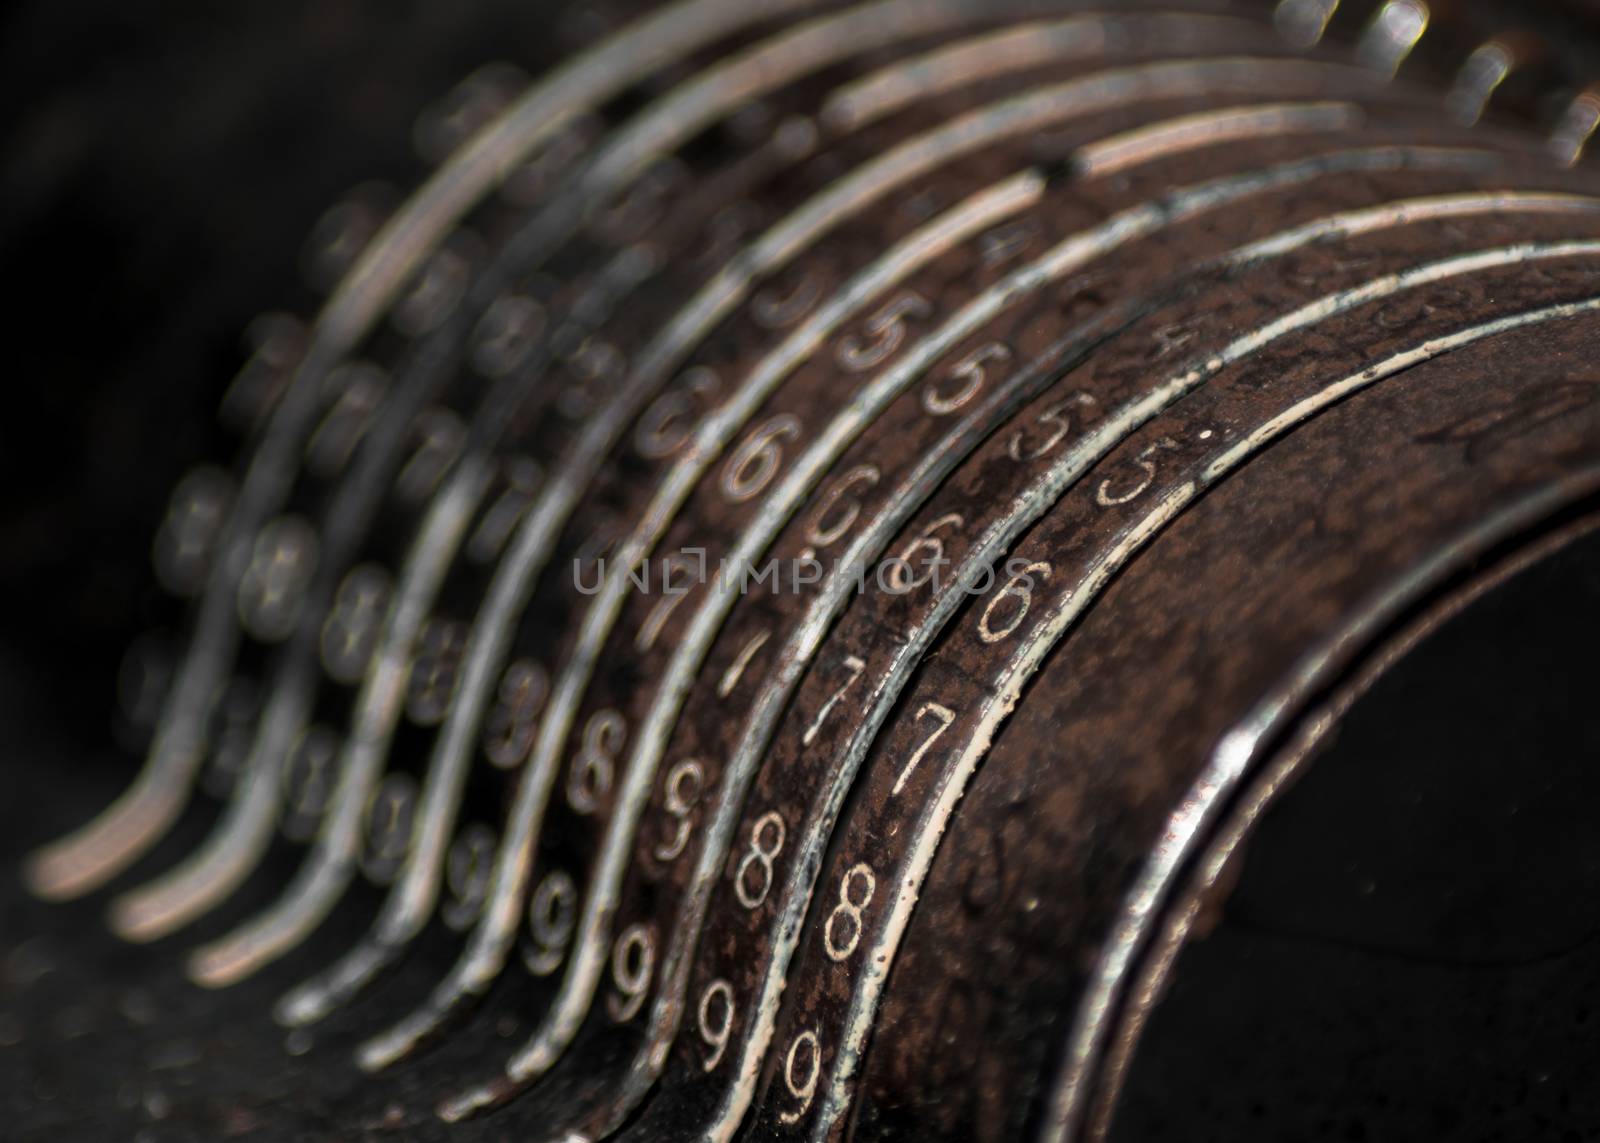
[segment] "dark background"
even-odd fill
[[[591,34],[603,12],[544,0],[188,0],[133,6],[99,0],[18,0],[0,7],[0,264],[6,277],[0,436],[0,1141],[354,1139],[372,1129],[389,1139],[437,1138],[427,1069],[406,1074],[373,1105],[345,1097],[361,1085],[336,1048],[295,1059],[266,1014],[283,978],[210,995],[184,983],[178,959],[195,934],[140,950],[111,939],[99,917],[103,896],[62,908],[30,900],[19,886],[18,861],[28,849],[81,823],[131,779],[138,759],[113,741],[117,669],[124,650],[157,609],[149,546],[175,480],[196,462],[229,460],[215,416],[218,400],[246,356],[243,333],[254,316],[275,310],[310,319],[320,301],[302,277],[299,254],[319,215],[354,186],[380,179],[408,192],[427,172],[411,141],[416,115],[478,66],[506,59],[535,75]],[[191,830],[138,869],[153,873],[197,841]],[[408,1113],[385,1118],[397,1097]],[[452,1139],[497,1137],[472,1129]],[[428,979],[403,984],[414,996]]]
[[[552,0],[239,0],[122,5],[100,0],[22,0],[0,7],[0,262],[7,280],[4,405],[0,417],[0,648],[23,663],[41,701],[85,733],[104,732],[120,650],[138,630],[150,588],[149,543],[175,479],[197,460],[222,460],[213,421],[217,400],[243,360],[243,332],[253,316],[274,309],[310,318],[318,302],[302,281],[297,256],[318,217],[348,189],[375,179],[408,191],[425,172],[411,145],[417,112],[485,62],[508,59],[533,74],[583,34],[583,20]]]

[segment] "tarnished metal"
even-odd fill
[[[112,929],[135,942],[179,936],[187,977],[207,989],[254,988],[302,1068],[332,1059],[318,1114],[337,1137],[393,1130],[414,1138],[1059,1140],[1115,1138],[1118,1095],[1164,983],[1261,812],[1367,686],[1447,615],[1588,530],[1600,479],[1600,186],[1583,161],[1596,102],[1549,33],[1411,1],[1254,5],[680,0],[626,23],[541,80],[481,71],[424,121],[418,135],[441,165],[409,200],[367,189],[331,211],[313,237],[309,270],[339,283],[307,327],[273,321],[224,408],[245,437],[234,473],[202,466],[182,482],[156,544],[157,573],[193,612],[182,653],[131,690],[153,734],[131,790],[79,831],[35,851],[23,873],[36,895],[61,900],[107,888]],[[137,863],[177,830],[199,839],[176,864]]]

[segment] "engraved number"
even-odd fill
[[[621,750],[626,734],[626,724],[620,713],[607,707],[590,716],[583,733],[581,748],[572,765],[567,788],[569,805],[580,814],[588,814],[597,810],[600,800],[610,791],[614,779],[616,754]]]
[[[867,343],[852,333],[841,340],[835,356],[839,366],[851,372],[861,372],[875,367],[885,361],[903,344],[908,332],[908,319],[926,318],[933,310],[924,298],[911,290],[894,298],[867,320],[864,328],[871,338]]]
[[[480,914],[487,899],[495,845],[495,833],[485,825],[475,823],[466,827],[452,845],[446,859],[446,878],[451,896],[444,904],[441,911],[442,918],[452,930],[462,931],[471,926]]]
[[[619,1023],[628,1021],[638,1012],[644,1001],[654,966],[656,951],[655,935],[652,926],[637,924],[622,932],[613,946],[611,961],[612,977],[617,992],[607,997],[607,1009],[613,1020]]]
[[[175,488],[167,513],[156,538],[153,554],[156,573],[165,587],[179,596],[191,596],[203,586],[209,567],[214,544],[221,529],[232,494],[232,481],[221,469],[205,465],[186,474]]]
[[[469,559],[481,564],[487,564],[499,556],[512,532],[534,501],[543,477],[543,471],[537,462],[525,457],[512,457],[504,462],[503,476],[505,486],[500,495],[485,513],[467,543],[466,552]]]
[[[770,811],[755,823],[750,832],[750,848],[736,870],[735,885],[737,898],[748,909],[755,909],[764,902],[771,888],[774,875],[773,861],[782,853],[786,838],[786,827],[782,817],[777,811]],[[757,884],[751,887],[752,873]]]
[[[533,743],[539,714],[548,691],[548,680],[543,667],[529,660],[518,660],[509,665],[500,682],[496,703],[486,718],[484,746],[489,761],[498,768],[507,769],[517,766],[526,756]]]
[[[752,301],[752,315],[757,323],[768,330],[774,331],[793,324],[805,314],[821,295],[821,284],[814,275],[808,272],[795,285],[786,296],[782,296],[772,287],[768,287],[756,294]]]
[[[959,513],[949,513],[931,522],[889,565],[889,591],[894,594],[903,594],[915,589],[935,578],[938,568],[946,563],[944,540],[936,534],[949,527],[960,529],[964,524],[964,519]],[[920,574],[915,570],[919,565],[925,569]]]
[[[325,726],[313,725],[303,732],[294,746],[282,775],[286,810],[282,823],[283,832],[290,840],[302,842],[314,837],[332,791],[332,769],[339,750],[339,738]]]
[[[1134,459],[1132,464],[1140,473],[1139,478],[1126,488],[1114,489],[1113,480],[1109,477],[1101,481],[1096,492],[1095,501],[1104,508],[1128,503],[1141,495],[1153,484],[1156,474],[1156,467],[1153,457],[1160,451],[1177,449],[1177,442],[1169,438],[1163,437],[1145,448]]]
[[[543,330],[546,322],[545,310],[537,300],[520,294],[509,294],[497,298],[479,322],[473,334],[472,363],[478,371],[488,377],[497,379],[509,374],[524,362]]]
[[[876,877],[867,863],[858,863],[847,872],[840,884],[837,904],[829,916],[824,929],[824,941],[828,957],[837,962],[847,959],[859,945],[863,929],[862,911],[870,904],[876,889]],[[841,932],[846,934],[843,940],[837,939]]]
[[[687,598],[694,583],[695,570],[699,565],[687,553],[679,552],[668,556],[662,565],[661,599],[653,608],[635,635],[634,646],[642,652],[652,648],[675,609]]]
[[[303,594],[313,572],[318,547],[316,533],[308,522],[298,516],[286,516],[268,524],[257,537],[250,562],[240,583],[239,600],[240,615],[246,629],[257,638],[267,641],[281,640],[291,634],[299,614]]]
[[[380,626],[388,610],[391,587],[387,573],[376,565],[364,564],[352,569],[340,584],[334,604],[322,625],[320,647],[322,660],[329,675],[340,683],[353,684],[360,681],[376,644]]]
[[[388,775],[374,792],[368,807],[368,850],[363,856],[363,867],[369,878],[379,885],[387,884],[393,877],[410,846],[416,811],[417,796],[415,782],[406,774],[396,773]]]
[[[674,819],[673,832],[670,839],[658,845],[653,852],[658,861],[672,861],[682,854],[692,833],[691,813],[703,793],[705,780],[704,768],[698,760],[686,759],[676,764],[668,773],[665,784],[665,810]]]
[[[635,450],[646,459],[658,460],[674,454],[690,436],[689,418],[700,402],[714,397],[720,388],[720,380],[713,370],[705,366],[694,366],[689,369],[649,407],[640,419],[634,438]]]
[[[385,374],[375,366],[358,363],[341,369],[331,375],[327,384],[338,392],[326,415],[306,444],[307,466],[319,476],[330,478],[340,471],[367,430],[385,394]]]
[[[406,707],[407,714],[417,725],[434,726],[444,718],[455,686],[457,673],[465,647],[467,631],[465,624],[435,617],[424,622],[412,667]]]
[[[823,496],[811,518],[805,535],[809,543],[823,549],[832,544],[848,533],[859,517],[862,507],[859,500],[852,500],[841,507],[840,502],[846,492],[858,485],[875,486],[880,478],[880,470],[873,464],[856,465],[840,476]],[[826,519],[836,508],[840,509],[835,519]]]
[[[800,422],[792,414],[776,414],[758,426],[730,457],[722,472],[720,486],[725,497],[735,503],[747,501],[760,493],[774,477],[782,460],[782,440],[795,438],[800,433]]]
[[[1033,582],[1031,577],[1035,572],[1048,581],[1052,568],[1048,562],[1033,562],[1015,574],[989,601],[981,613],[978,624],[978,635],[985,644],[995,643],[1011,635],[1022,623],[1031,607]],[[997,625],[994,616],[1002,600],[1009,597],[1019,601]]]
[[[934,743],[950,726],[955,716],[953,711],[943,705],[933,702],[926,702],[917,710],[916,721],[920,722],[927,716],[932,715],[938,724],[934,730],[918,747],[913,753],[898,778],[892,790],[892,794],[899,794],[918,764]]]
[[[698,1013],[700,1036],[713,1051],[702,1064],[703,1071],[709,1072],[715,1069],[724,1055],[735,1017],[735,1005],[731,986],[728,981],[718,978],[705,989],[700,1000]],[[713,1021],[713,1014],[720,1010],[721,1019]]]
[[[1063,401],[1053,405],[1041,412],[1036,419],[1036,425],[1047,427],[1047,432],[1042,441],[1034,445],[1027,445],[1028,435],[1024,429],[1017,429],[1009,439],[1007,447],[1008,454],[1015,462],[1024,463],[1041,458],[1055,449],[1071,430],[1070,408],[1091,408],[1096,402],[1090,394],[1077,393]]]
[[[814,741],[829,713],[860,676],[866,665],[864,661],[853,655],[847,655],[843,661],[849,673],[845,681],[824,703],[811,723],[802,735],[802,743],[808,746]]]
[[[436,408],[423,411],[412,429],[417,441],[415,451],[396,479],[396,492],[406,503],[417,504],[433,494],[444,475],[457,460],[466,444],[467,430],[459,417],[449,409]]]
[[[524,961],[530,972],[537,976],[548,976],[558,968],[575,930],[577,897],[575,884],[567,873],[556,869],[545,876],[530,899],[528,911],[528,921],[534,948],[524,953]]]
[[[987,378],[985,365],[989,363],[1004,363],[1012,358],[1012,349],[1002,342],[991,342],[981,346],[961,359],[950,369],[946,382],[960,382],[951,389],[941,389],[938,380],[930,381],[921,394],[922,408],[931,415],[940,416],[955,412],[970,402],[982,388]]]
[[[799,1101],[799,1106],[791,1111],[779,1112],[779,1120],[786,1124],[794,1124],[808,1111],[814,1098],[821,1070],[820,1047],[818,1037],[814,1031],[808,1030],[801,1033],[792,1043],[786,1057],[784,1072],[785,1083],[791,1095]],[[797,1079],[796,1068],[802,1057],[805,1061],[804,1081]],[[803,1048],[806,1055],[800,1055]]]

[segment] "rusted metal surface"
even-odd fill
[[[345,275],[314,324],[276,330],[240,389],[247,440],[233,478],[207,468],[181,490],[158,543],[194,616],[133,795],[26,867],[39,895],[64,899],[109,886],[112,926],[135,941],[181,934],[196,984],[269,989],[293,1050],[354,1060],[332,1119],[386,1126],[424,1136],[665,1139],[1089,1139],[1106,1137],[1139,1030],[1221,861],[1248,824],[1234,798],[1287,767],[1274,752],[1331,722],[1325,696],[1372,666],[1386,637],[1467,590],[1480,560],[1537,551],[1591,503],[1599,473],[1600,187],[1581,161],[1584,101],[1558,101],[1558,52],[1521,29],[1492,39],[1415,3],[1125,8],[889,0],[858,5],[691,0],[641,18],[527,89],[485,72],[423,126],[457,148],[411,200],[346,203],[319,229],[312,266]],[[157,877],[134,863],[181,821],[202,841]],[[250,885],[264,903],[242,916],[227,906]]]

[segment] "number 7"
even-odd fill
[[[914,770],[933,744],[949,728],[956,714],[944,705],[933,702],[928,702],[923,704],[917,713],[916,720],[920,721],[926,716],[932,714],[939,724],[934,730],[918,747],[912,755],[899,776],[892,790],[892,795],[898,795]]]

